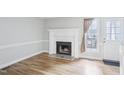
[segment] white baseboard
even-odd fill
[[[49,51],[48,50],[44,50],[41,52],[45,52],[49,53]]]
[[[19,59],[17,60],[12,61],[8,63],[2,64],[0,64],[0,69],[2,69],[9,66],[19,62],[26,59],[39,54],[44,52],[48,52],[48,50],[45,50],[38,52],[27,56]]]
[[[85,57],[82,56],[78,58],[88,59],[95,60],[101,60],[99,61],[104,60],[102,58],[98,57],[89,57],[83,56]]]

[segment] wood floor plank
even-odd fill
[[[113,75],[118,75],[119,73],[119,67],[112,66],[108,65],[106,65],[102,62],[100,61],[96,61],[83,59],[71,61],[58,58],[50,57],[48,53],[43,53],[38,55],[37,55],[27,59],[19,62],[4,69],[0,70],[0,74],[3,75],[80,75],[93,74],[97,73],[95,74]]]

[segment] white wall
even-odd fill
[[[79,28],[80,30],[79,43],[81,41],[81,37],[83,30],[83,18],[81,17],[57,17],[59,18],[55,17],[57,18],[49,18],[45,20],[45,31],[43,39],[45,40],[49,40],[49,36],[48,38],[49,34],[48,31],[49,29],[64,28]],[[49,47],[48,43],[45,45],[44,45],[48,50],[48,45]],[[80,46],[79,48],[79,55],[80,53]]]
[[[120,74],[124,75],[124,46],[122,45],[121,44],[120,51]]]
[[[43,48],[42,46],[44,42],[43,40],[44,26],[44,20],[40,18],[21,18],[17,17],[19,18],[12,17],[14,18],[2,18],[1,16],[0,21],[0,68],[7,66],[8,64],[12,64],[13,63],[18,61],[16,60],[19,60],[23,58],[28,57],[34,54],[39,53],[39,52],[44,50],[44,46]]]
[[[120,48],[120,74],[124,75],[124,30],[123,28],[122,40]],[[124,18],[123,20],[123,27],[124,25]]]

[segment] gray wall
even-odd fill
[[[41,40],[42,38],[41,36],[43,27],[41,19],[39,21],[39,18],[0,18],[0,45],[3,45],[17,43],[26,42],[38,40]]]
[[[59,18],[55,17],[57,18],[49,18],[45,20],[45,29],[46,31],[43,38],[46,39],[48,39],[48,29],[55,28],[80,28],[82,31],[83,27],[82,29],[83,25],[82,27],[83,23],[83,18],[79,17],[57,17]]]
[[[46,48],[42,47],[42,46],[44,42],[40,41],[44,39],[43,35],[44,31],[44,20],[40,18],[8,18],[2,18],[1,16],[0,21],[0,68],[9,65],[7,64],[11,64],[22,58],[27,57],[31,55],[39,52],[44,50]]]
[[[7,66],[16,62],[20,60],[21,59],[28,57],[34,54],[36,54],[42,51],[48,51],[48,47],[49,47],[48,43],[49,37],[48,39],[49,32],[48,34],[48,29],[55,28],[79,28],[81,33],[82,33],[83,18],[78,17],[70,18],[72,17],[61,18],[63,17],[55,18],[43,18],[21,17],[15,17],[11,18],[5,17],[7,18],[3,17],[3,19],[1,16],[0,21],[0,68]]]

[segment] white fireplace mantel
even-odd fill
[[[78,53],[79,47],[79,40],[78,42],[79,38],[78,40],[79,36],[79,29],[75,28],[70,28],[72,29],[49,29],[49,54],[56,54],[56,43],[57,41],[66,42],[71,42],[72,44],[72,51],[71,49],[72,53],[71,56],[76,57],[74,58],[78,58],[79,57]]]

